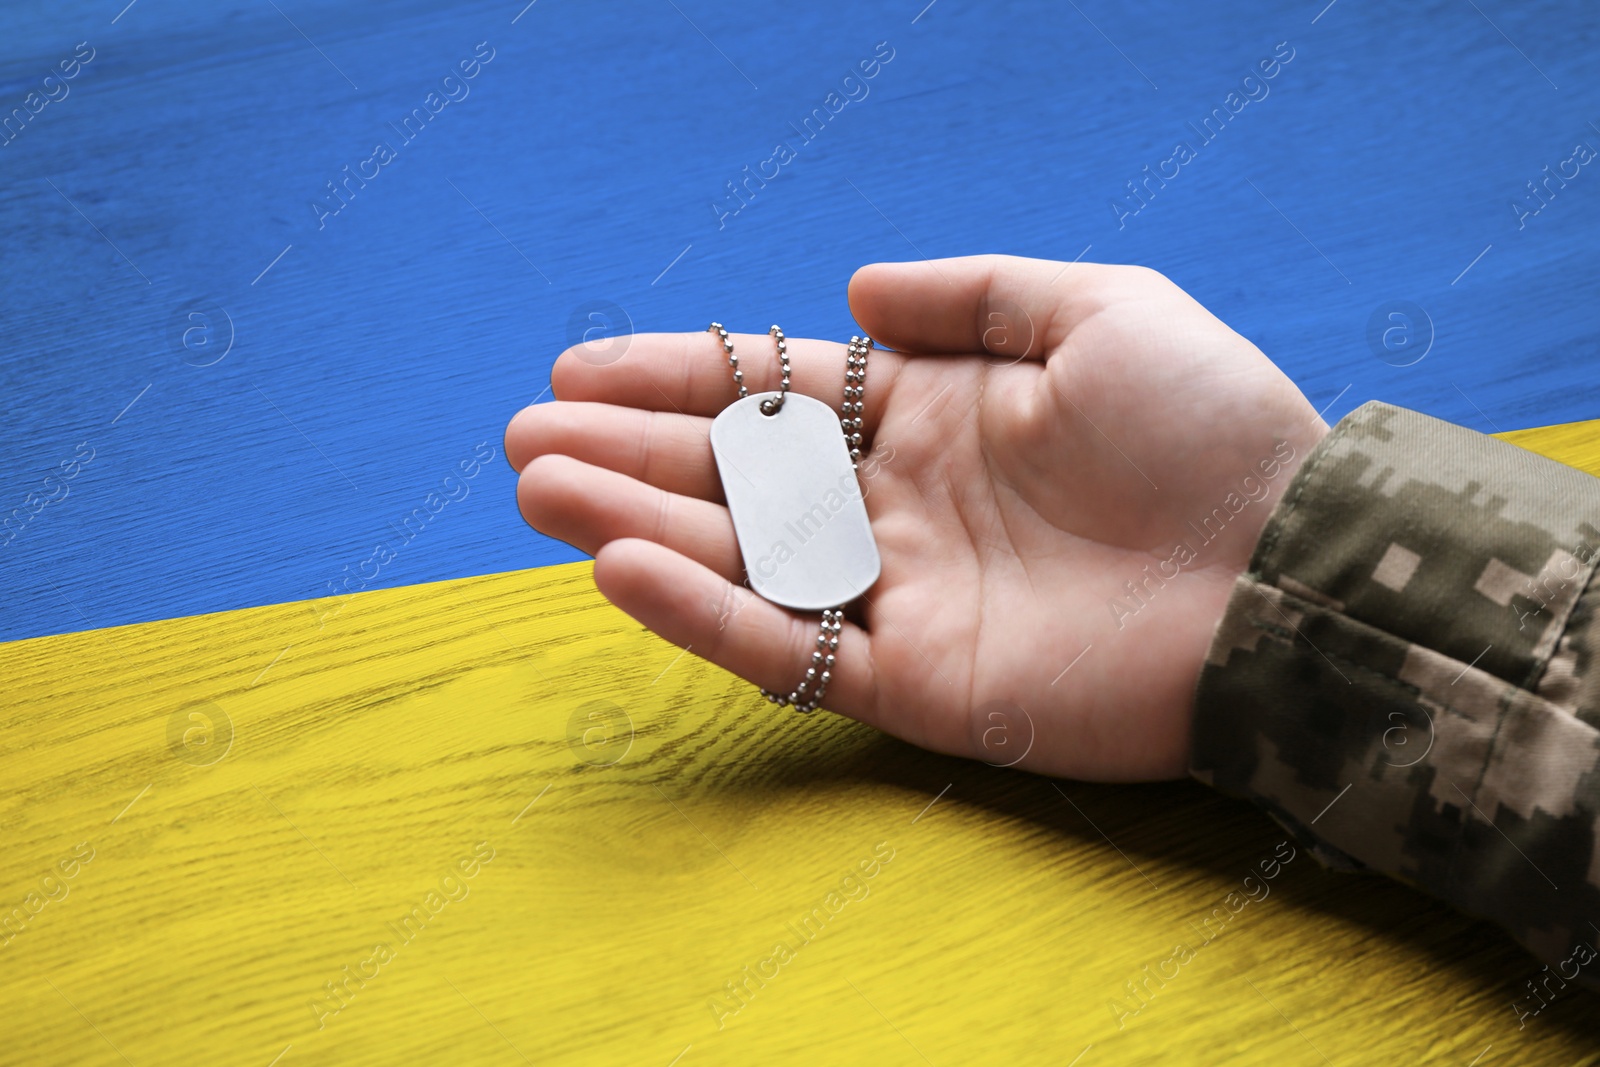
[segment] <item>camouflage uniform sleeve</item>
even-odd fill
[[[1327,864],[1385,872],[1504,927],[1563,976],[1599,987],[1600,908],[1600,734],[1600,582],[1600,480],[1507,443],[1410,411],[1373,401],[1343,419],[1305,461],[1267,522],[1247,572],[1237,580],[1198,681],[1190,772],[1202,781],[1261,804]]]

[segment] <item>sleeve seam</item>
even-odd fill
[[[1587,566],[1587,572],[1578,594],[1560,617],[1552,615],[1549,625],[1558,631],[1555,640],[1550,643],[1549,650],[1540,657],[1530,656],[1530,666],[1528,672],[1520,684],[1522,688],[1537,695],[1536,686],[1548,668],[1550,661],[1559,649],[1561,641],[1568,634],[1573,616],[1586,596],[1593,592],[1596,574],[1600,572],[1600,553],[1597,553]]]
[[[1474,811],[1479,810],[1477,804],[1489,766],[1493,760],[1499,739],[1510,710],[1509,698],[1514,688],[1521,689],[1508,683],[1503,687],[1498,703],[1498,709],[1494,729],[1487,744],[1483,762],[1474,781],[1471,795],[1467,798]],[[1456,885],[1456,875],[1466,832],[1471,816],[1463,810],[1463,817],[1457,833],[1444,885],[1448,889]],[[1522,690],[1535,699],[1544,699],[1529,690]]]

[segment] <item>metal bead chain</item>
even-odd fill
[[[729,364],[732,368],[733,378],[738,391],[738,397],[743,400],[748,394],[748,390],[743,381],[743,372],[739,369],[738,358],[734,353],[734,347],[726,330],[719,322],[712,322],[708,327],[708,332],[713,332],[717,334],[720,340]]]
[[[843,609],[825,609],[822,613],[819,634],[816,641],[817,648],[813,651],[811,666],[807,669],[805,678],[786,697],[761,688],[761,693],[768,701],[781,707],[790,705],[799,713],[810,713],[817,709],[824,698],[835,661],[843,615]]]
[[[858,469],[861,454],[864,401],[864,385],[868,355],[875,344],[870,337],[853,336],[847,348],[847,359],[843,397],[840,408],[842,429],[846,435],[853,467]]]
[[[780,360],[782,374],[779,391],[779,397],[761,402],[760,408],[763,414],[770,416],[776,415],[782,409],[790,383],[790,364],[786,346],[786,338],[780,327],[774,323],[769,330],[769,335],[775,339],[777,352]]]

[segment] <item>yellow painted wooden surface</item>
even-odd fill
[[[594,593],[587,565],[572,565],[0,645],[0,1005],[0,1064],[483,1064],[1018,1063],[1472,1063],[1600,1063],[1595,998],[1570,991],[1520,1030],[1511,1004],[1538,968],[1502,935],[1390,882],[1323,872],[1303,853],[1168,981],[1145,981],[1143,969],[1204,940],[1197,927],[1283,837],[1263,815],[1191,783],[1119,787],[1066,783],[926,754],[825,714],[806,719],[772,709],[747,686],[650,636]],[[1600,471],[1600,424],[1507,435],[1576,465]],[[1137,1013],[1124,983],[1138,979],[1147,991]],[[809,942],[791,927],[812,914]]]

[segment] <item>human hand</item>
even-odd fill
[[[930,749],[1062,776],[1101,780],[1159,779],[1185,773],[1194,687],[1214,628],[1274,503],[1327,427],[1297,388],[1260,352],[1164,277],[1145,268],[985,256],[864,266],[849,283],[853,316],[880,345],[868,364],[862,471],[867,508],[882,560],[882,576],[847,616],[824,706]],[[771,691],[789,692],[810,661],[818,623],[760,599],[744,586],[741,558],[708,441],[710,421],[736,394],[718,338],[704,333],[635,335],[622,359],[600,366],[577,349],[561,354],[551,373],[555,401],[519,411],[505,434],[522,512],[531,526],[595,556],[595,583],[611,602],[668,640]],[[843,386],[844,344],[789,338],[793,389],[836,406]],[[776,388],[779,372],[769,337],[732,335],[751,393]]]

